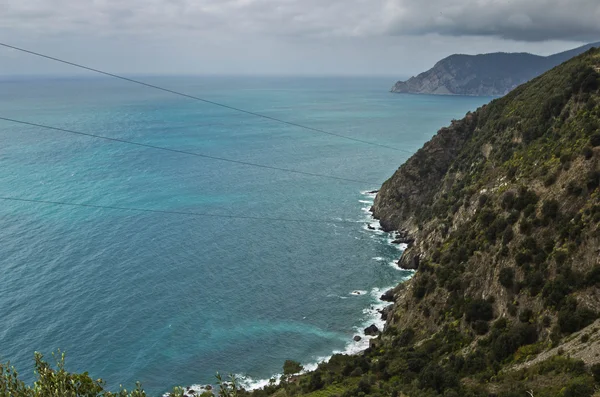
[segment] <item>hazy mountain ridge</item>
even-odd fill
[[[600,42],[598,42],[560,53],[545,57],[526,53],[496,53],[473,55],[455,54],[441,60],[431,69],[405,81],[399,81],[392,87],[391,92],[398,93],[405,93],[449,95],[500,96],[506,94],[518,86],[562,63],[569,59],[582,53],[593,47],[600,47]]]

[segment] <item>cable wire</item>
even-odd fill
[[[296,123],[255,112],[220,103],[210,100],[147,83],[141,81],[115,74],[61,59],[4,43],[0,42],[0,46],[65,64],[104,75],[132,83],[163,91],[216,106],[258,117],[276,122],[282,123],[291,126],[348,140],[365,144],[408,153],[412,155],[413,153],[407,150],[351,137]]]
[[[100,135],[56,127],[4,117],[0,117],[0,120],[35,127],[57,131],[94,138],[154,149],[204,158],[214,160],[232,163],[240,165],[249,166],[309,176],[318,177],[350,182],[373,185],[380,185],[380,183],[359,180],[328,175],[302,171],[272,166],[237,160],[216,156],[197,153],[148,144]]]
[[[13,197],[0,196],[0,200],[18,202],[65,206],[90,208],[99,209],[105,209],[129,211],[166,214],[218,218],[239,219],[264,221],[285,222],[329,224],[356,224],[361,222],[359,221],[329,220],[316,220],[304,219],[282,218],[235,215],[224,215],[205,213],[151,209],[146,209],[131,207],[109,206],[90,204],[55,201],[32,199]]]

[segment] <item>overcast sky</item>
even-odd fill
[[[453,53],[476,53],[500,51],[525,51],[544,55],[572,48],[588,42],[600,41],[600,0],[0,0],[0,41],[120,73],[213,74],[351,74],[407,77],[429,68],[438,60]],[[41,73],[73,74],[73,69],[12,51],[0,49],[0,74]]]

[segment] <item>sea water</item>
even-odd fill
[[[211,214],[216,217],[76,207],[0,200],[0,359],[14,364],[26,380],[31,381],[34,350],[49,355],[58,349],[67,352],[67,369],[105,379],[112,390],[139,380],[152,396],[167,392],[172,386],[212,383],[216,372],[241,374],[250,386],[279,373],[286,358],[311,366],[335,352],[357,352],[369,342],[352,340],[363,328],[378,321],[379,295],[412,275],[394,265],[403,248],[390,244],[390,235],[368,229],[373,191],[441,127],[490,100],[485,98],[401,95],[388,93],[392,78],[193,77],[139,77],[148,82],[273,117],[403,150],[398,151],[311,131],[116,80],[80,77],[71,79],[27,78],[0,80],[0,116],[227,159],[363,181],[351,182],[253,167],[0,121],[0,196],[96,205]],[[229,216],[322,221],[317,223],[235,218]]]

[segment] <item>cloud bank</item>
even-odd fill
[[[600,2],[596,0],[430,0],[426,1],[418,0],[0,0],[0,28],[22,30],[46,35],[51,34],[91,32],[99,35],[201,32],[207,34],[216,34],[220,32],[308,37],[360,37],[433,34],[452,36],[492,36],[505,39],[530,42],[549,40],[600,41]]]
[[[385,5],[387,18],[385,24],[388,33],[397,35],[434,33],[453,36],[491,36],[507,39],[532,42],[549,40],[600,41],[600,2],[596,0],[429,0],[425,3],[411,0],[389,0]]]

